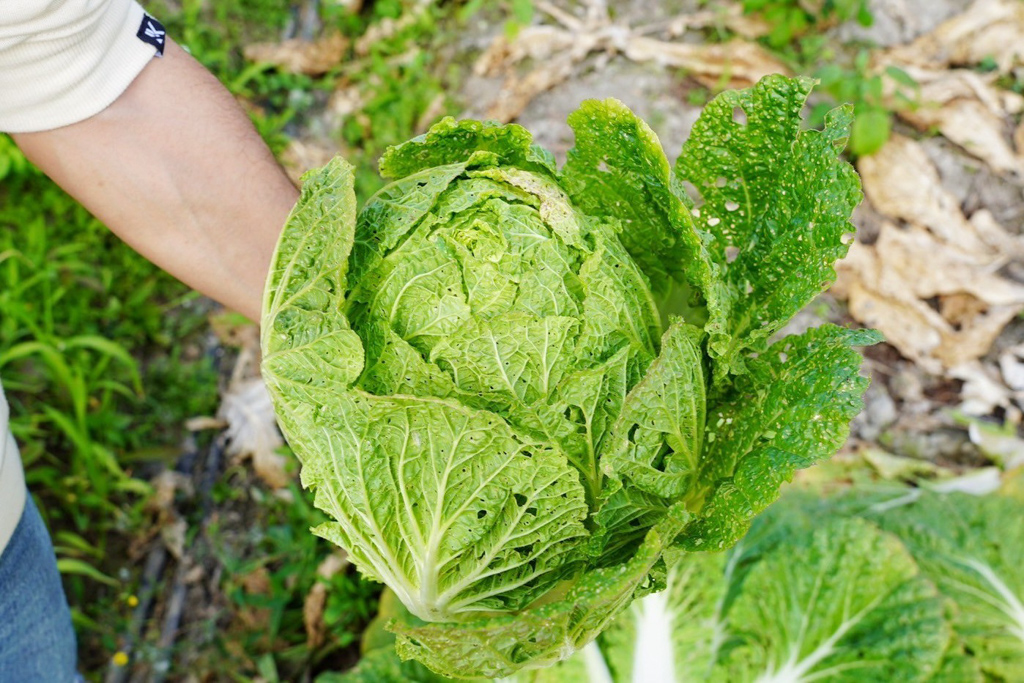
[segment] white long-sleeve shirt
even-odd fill
[[[35,132],[57,128],[84,120],[105,109],[124,91],[155,54],[162,51],[165,37],[162,26],[147,15],[135,0],[0,0],[0,131],[11,133]],[[24,478],[19,455],[8,425],[8,405],[0,388],[0,554],[4,549],[20,518],[25,502]]]

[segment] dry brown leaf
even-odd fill
[[[1024,4],[1017,0],[977,0],[964,12],[943,23],[932,32],[911,43],[877,54],[874,59],[874,71],[879,73],[892,65],[906,71],[919,85],[919,106],[912,108],[896,108],[900,117],[921,130],[938,130],[947,138],[986,163],[996,172],[1020,174],[1024,169],[1019,140],[1015,148],[1009,139],[1010,117],[1024,109],[1024,97],[995,87],[995,79],[1021,62],[1024,55]],[[981,74],[971,69],[984,60],[995,60],[997,72]]]
[[[706,87],[747,87],[769,73],[788,73],[786,66],[755,43],[738,39],[725,44],[692,44],[654,38],[647,35],[656,29],[673,37],[700,23],[686,16],[655,26],[634,28],[613,22],[603,2],[589,2],[586,18],[579,18],[548,2],[538,2],[537,7],[555,20],[558,25],[536,25],[525,28],[512,40],[499,35],[475,63],[474,74],[484,76],[506,75],[506,80],[499,94],[486,110],[486,117],[507,123],[519,116],[533,98],[573,76],[577,67],[591,54],[599,53],[598,69],[612,57],[621,54],[634,62],[652,62],[661,66],[684,69]],[[535,66],[522,77],[515,72],[515,66],[529,59]],[[711,21],[708,14],[702,20]]]
[[[361,109],[364,103],[362,94],[358,85],[349,84],[334,91],[331,96],[328,102],[328,110],[334,115],[340,118],[346,117]]]
[[[865,274],[877,269],[876,252],[855,242],[846,260],[837,266],[838,278],[833,289],[837,296],[847,299],[851,316],[866,325],[880,330],[889,342],[896,346],[905,357],[914,360],[931,373],[941,373],[941,367],[931,354],[942,342],[942,335],[938,328],[944,327],[940,316],[916,300],[886,295],[868,284]]]
[[[186,585],[193,585],[197,584],[205,578],[206,572],[204,567],[200,564],[197,564],[187,571],[183,578],[183,583]]]
[[[1024,287],[995,273],[994,265],[998,265],[1001,260],[981,258],[936,237],[934,233],[916,224],[901,229],[891,223],[884,223],[878,239],[873,246],[880,255],[882,269],[877,275],[877,285],[894,291],[898,289],[922,299],[969,295],[982,304],[967,304],[962,301],[959,306],[949,306],[949,311],[961,319],[967,310],[978,310],[990,306],[1011,306],[1024,302]]]
[[[154,491],[153,495],[146,501],[145,509],[164,515],[174,515],[174,502],[176,493],[180,490],[189,497],[194,494],[193,484],[190,478],[179,472],[172,470],[164,470],[150,481]]]
[[[566,55],[560,56],[533,70],[522,77],[513,75],[507,78],[501,90],[486,110],[486,118],[503,123],[509,122],[517,118],[535,97],[565,81],[572,75],[575,64],[573,60]]]
[[[228,454],[240,460],[251,458],[255,472],[265,483],[274,488],[284,488],[293,480],[286,470],[286,458],[275,451],[285,444],[276,425],[275,416],[270,396],[262,379],[257,377],[232,382],[223,398],[217,415],[226,421],[228,442],[226,450]]]
[[[980,209],[970,216],[970,222],[975,232],[985,244],[1002,257],[1008,260],[1013,259],[1024,259],[1024,237],[1012,234],[1005,228],[997,222],[995,218],[988,209]]]
[[[958,244],[962,250],[973,254],[988,255],[991,251],[960,211],[958,200],[943,188],[938,172],[921,145],[911,139],[893,134],[890,139],[876,154],[859,158],[857,167],[862,179],[865,195],[877,211],[897,219],[926,226],[941,239]]]
[[[1024,309],[1024,287],[992,273],[990,264],[940,239],[921,226],[912,225],[904,229],[887,222],[882,225],[878,241],[874,245],[853,244],[848,257],[839,263],[836,293],[848,299],[851,315],[864,324],[879,329],[902,354],[935,374],[985,355],[1005,325]],[[939,311],[927,303],[938,298]]]
[[[773,26],[766,20],[758,16],[746,14],[741,4],[731,3],[726,5],[719,5],[711,9],[693,12],[685,12],[679,15],[647,25],[637,26],[635,32],[639,35],[663,34],[668,38],[679,38],[691,30],[724,28],[736,35],[749,40],[755,40],[769,34]]]
[[[968,221],[961,212],[957,198],[943,187],[938,171],[920,144],[903,136],[893,135],[884,147],[876,154],[858,159],[858,167],[866,196],[876,210],[893,218],[925,226],[938,237],[950,243],[956,243],[959,249],[988,261],[993,271],[1010,258],[1024,258],[1024,238],[1010,233],[985,209],[977,210]]]
[[[257,607],[250,604],[246,604],[235,611],[234,616],[246,630],[261,630],[266,631],[266,626],[271,615],[271,610],[267,607]],[[261,566],[253,571],[241,576],[238,580],[243,590],[250,595],[269,595],[272,590],[272,585],[269,572],[266,568]],[[269,642],[269,633],[265,633],[263,638]]]
[[[735,3],[727,6],[724,17],[720,16],[715,18],[713,23],[706,24],[700,28],[714,27],[718,21],[722,21],[725,27],[737,35],[749,40],[756,40],[769,34],[773,27],[769,21],[759,16],[747,14],[740,3]]]
[[[624,47],[626,57],[639,62],[651,61],[661,66],[669,66],[684,69],[705,86],[717,88],[726,84],[731,88],[749,87],[766,75],[777,73],[788,74],[789,70],[785,65],[756,43],[736,39],[724,44],[692,44],[661,41],[643,37],[632,37]]]
[[[904,113],[902,117],[921,129],[935,128],[947,138],[986,163],[997,173],[1020,173],[1024,167],[1024,160],[1017,156],[1003,132],[1006,128],[1006,116],[993,113],[977,100],[955,100],[936,110],[923,108],[916,111]]]
[[[904,228],[885,220],[874,245],[853,244],[847,257],[837,265],[836,293],[849,299],[850,314],[866,325],[878,328],[901,353],[934,374],[942,374],[984,356],[1006,324],[1024,309],[1024,286],[999,275],[998,270],[1011,257],[1024,253],[1024,243],[997,224],[989,212],[978,212],[968,221],[954,197],[943,188],[937,171],[920,144],[896,134],[876,155],[861,158],[858,165],[866,195],[877,211],[906,223]]]
[[[1002,90],[994,86],[997,75],[993,73],[983,74],[967,69],[948,69],[944,67],[925,68],[913,65],[898,65],[916,82],[919,89],[920,99],[924,108],[933,108],[960,99],[977,100],[993,113],[1017,113],[1022,107],[1021,96],[1010,91]],[[894,64],[889,55],[883,55],[879,63],[883,66]]]
[[[1024,60],[1024,4],[1017,0],[976,0],[969,8],[938,26],[934,31],[919,38],[908,45],[896,47],[890,54],[900,62],[907,64],[954,66],[975,65],[986,59],[993,59],[1003,73]]]
[[[957,409],[968,415],[982,416],[989,415],[998,408],[1008,409],[1012,407],[1015,399],[1014,394],[992,370],[976,360],[950,369],[948,374],[952,377],[964,381],[960,394],[961,403]]]
[[[198,416],[187,419],[184,425],[187,430],[191,432],[222,429],[228,425],[223,419],[206,416]]]
[[[323,644],[326,632],[323,616],[327,595],[327,581],[346,567],[349,563],[347,556],[341,552],[337,552],[330,555],[318,566],[317,575],[324,581],[317,581],[307,595],[303,607],[303,616],[307,637],[307,643],[310,649],[314,649]]]
[[[569,30],[578,32],[583,30],[588,19],[592,23],[598,23],[608,18],[607,9],[603,3],[592,0],[586,0],[586,17],[582,19],[578,18],[568,11],[563,9],[547,0],[537,0],[536,7],[539,11],[546,13],[557,22]]]
[[[986,312],[988,307],[985,302],[967,293],[956,293],[938,296],[939,311],[943,318],[952,324],[956,328],[961,328],[969,326],[980,316]]]
[[[243,50],[245,58],[253,62],[271,64],[283,71],[314,76],[324,74],[341,63],[349,44],[348,39],[340,33],[335,32],[313,41],[308,41],[296,38],[277,43],[259,43],[246,46]]]
[[[345,83],[337,88],[331,95],[328,101],[324,116],[324,124],[330,128],[340,129],[349,117],[356,116],[358,123],[360,117],[365,118],[365,114],[361,111],[365,103],[361,87],[357,84]],[[326,150],[326,142],[320,141],[312,143],[314,148],[314,156],[319,156],[318,148]],[[375,86],[372,76],[368,83],[369,91],[373,91]],[[335,149],[334,154],[338,153]]]
[[[446,108],[447,97],[446,93],[440,92],[432,99],[418,119],[416,123],[416,133],[421,134],[427,131],[434,122],[445,114]]]
[[[269,572],[265,567],[261,566],[256,569],[239,577],[239,583],[245,592],[252,595],[269,595],[272,589]]]
[[[1024,168],[1024,161],[1018,155],[1007,136],[1009,116],[1021,109],[1020,97],[1013,93],[999,93],[977,74],[963,71],[943,72],[940,77],[925,83],[921,90],[921,106],[913,109],[900,109],[900,117],[921,130],[935,129],[969,153],[985,162],[997,173],[1020,173]],[[915,77],[921,78],[922,74],[918,72]]]
[[[160,536],[164,546],[167,550],[176,560],[180,561],[183,557],[188,526],[187,522],[183,519],[179,518],[172,522],[162,525],[160,529]]]
[[[1024,391],[1024,344],[1019,344],[1004,351],[1000,356],[999,361],[999,365],[1003,381],[1010,388],[1016,391]]]
[[[542,61],[550,58],[556,54],[571,52],[575,45],[577,50],[585,49],[588,54],[595,46],[595,36],[588,36],[585,41],[577,41],[574,34],[560,27],[542,25],[524,28],[516,36],[514,40],[510,40],[504,35],[498,35],[476,61],[473,68],[474,74],[480,76],[496,76],[505,73],[510,67],[527,59]]]
[[[208,315],[208,321],[214,334],[222,345],[259,350],[259,330],[258,325],[241,314],[228,310],[222,310]]]

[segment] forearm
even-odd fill
[[[276,240],[297,193],[233,98],[213,76],[170,40],[163,59],[154,59],[111,106],[83,122],[49,131],[14,135],[15,141],[38,166],[137,251],[190,286],[258,321],[263,286]]]

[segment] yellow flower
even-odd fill
[[[119,667],[123,667],[127,665],[129,661],[129,657],[128,654],[122,651],[117,651],[114,655],[112,659],[114,665]]]
[[[136,607],[139,603],[138,597],[134,595],[130,595],[127,599],[128,606],[133,608]]]

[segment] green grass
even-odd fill
[[[252,615],[252,619],[236,618],[229,623],[229,637],[235,648],[247,654],[230,665],[213,660],[204,668],[210,671],[244,670],[256,663],[254,674],[271,666],[281,680],[298,680],[307,672],[340,668],[351,664],[355,656],[354,649],[364,627],[375,614],[380,587],[363,580],[349,567],[328,579],[318,577],[317,571],[322,562],[336,549],[312,536],[307,529],[328,519],[313,507],[296,485],[286,498],[269,495],[257,488],[240,494],[238,484],[247,480],[245,472],[233,472],[215,490],[221,506],[232,507],[240,504],[259,507],[264,523],[240,537],[236,528],[214,526],[211,531],[219,561],[226,573],[222,588],[237,614]],[[303,609],[306,597],[317,583],[327,584],[327,595],[323,615],[325,642],[315,649],[308,646]]]
[[[196,296],[132,252],[50,181],[30,168],[5,138],[0,150],[7,171],[0,187],[0,370],[12,411],[11,428],[21,447],[28,485],[38,498],[54,534],[69,596],[85,646],[117,629],[113,603],[120,597],[112,579],[122,562],[111,550],[124,544],[124,530],[141,530],[146,524],[140,508],[151,487],[135,475],[136,466],[152,468],[153,463],[133,462],[132,453],[160,446],[175,450],[184,418],[216,409],[216,381],[208,359],[180,360],[181,351],[205,324],[202,312],[189,308]]]

